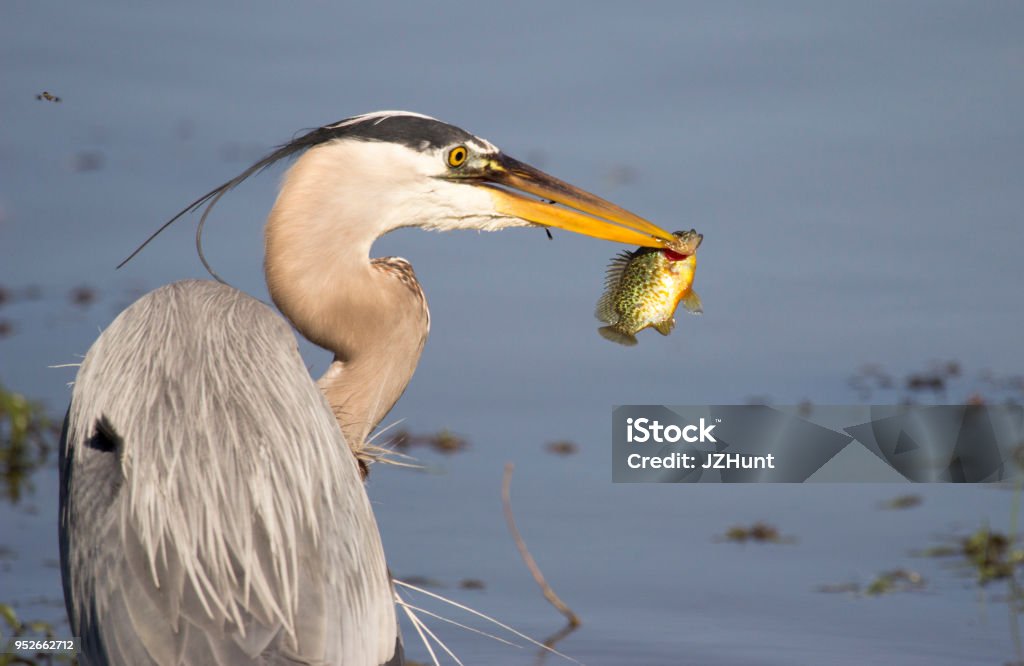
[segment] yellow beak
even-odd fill
[[[558,228],[605,240],[625,243],[629,245],[660,248],[677,241],[671,233],[620,207],[508,156],[501,154],[489,161],[477,177],[490,188],[495,207],[499,213],[516,217],[538,225]],[[542,201],[522,194],[522,192],[546,200]]]

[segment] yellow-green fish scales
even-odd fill
[[[597,304],[596,317],[610,325],[598,329],[602,336],[621,344],[630,345],[636,344],[635,334],[644,328],[653,327],[664,335],[668,335],[674,325],[674,313],[681,300],[689,311],[698,313],[702,310],[699,298],[692,289],[696,266],[696,249],[703,237],[692,230],[688,232],[677,232],[679,252],[648,248],[640,248],[633,252],[621,254],[612,261],[609,267],[605,293]]]

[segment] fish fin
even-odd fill
[[[606,326],[598,329],[599,334],[606,339],[625,346],[634,346],[637,344],[637,340],[635,336],[627,334],[621,332],[613,326]]]
[[[605,282],[606,288],[611,288],[616,287],[620,283],[623,272],[636,253],[628,251],[623,251],[611,259],[606,270],[606,277]]]
[[[607,290],[601,297],[598,302],[595,309],[595,317],[600,321],[611,324],[617,323],[618,318],[614,311],[612,300],[612,290]]]
[[[606,271],[605,286],[604,292],[600,298],[595,309],[595,315],[598,320],[611,324],[619,322],[619,316],[614,307],[614,295],[621,281],[622,275],[629,262],[633,257],[634,252],[624,251],[614,257],[610,262]]]
[[[703,309],[701,299],[695,291],[691,290],[681,301],[685,309],[692,314],[698,315],[703,314]]]
[[[668,336],[671,332],[676,322],[673,316],[667,319],[652,325],[654,329],[664,336]]]

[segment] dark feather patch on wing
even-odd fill
[[[95,425],[95,432],[90,438],[86,440],[85,445],[90,448],[107,453],[119,451],[122,447],[123,441],[105,415],[99,418]]]

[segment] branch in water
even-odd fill
[[[544,597],[561,613],[567,618],[570,628],[578,627],[581,623],[577,615],[560,599],[547,582],[527,547],[517,528],[511,507],[510,490],[511,479],[514,468],[513,463],[506,463],[503,476],[502,495],[504,515],[510,532],[514,540],[522,558],[534,579],[541,589]]]

